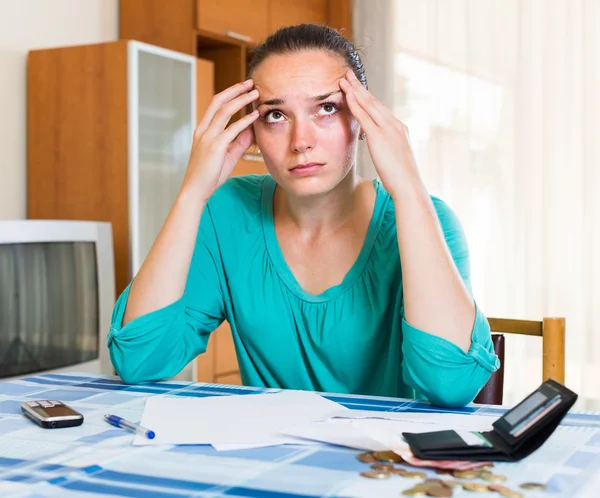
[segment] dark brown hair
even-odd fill
[[[301,24],[297,25],[284,27],[271,34],[262,44],[250,52],[249,73],[250,77],[256,68],[270,55],[285,54],[307,50],[325,50],[339,55],[352,70],[361,83],[367,88],[367,81],[365,71],[359,55],[353,44],[336,30],[323,25],[313,24]]]

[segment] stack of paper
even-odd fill
[[[272,394],[252,394],[202,398],[153,396],[147,399],[141,422],[142,426],[155,432],[156,437],[151,440],[141,436],[136,436],[133,445],[176,444],[210,444],[219,449],[232,449],[275,445],[288,443],[301,444],[312,444],[305,439],[301,440],[281,432],[284,428],[298,425],[303,426],[314,420],[326,418],[332,412],[347,411],[342,405],[328,400],[315,393],[300,391],[286,391]]]
[[[155,432],[156,437],[151,440],[141,436],[135,436],[134,445],[177,444],[210,444],[219,450],[237,449],[286,444],[308,444],[329,443],[369,451],[393,450],[398,453],[410,451],[401,432],[427,432],[447,429],[477,431],[489,431],[495,418],[483,416],[431,413],[380,412],[350,410],[315,393],[302,391],[285,391],[271,394],[252,394],[202,398],[155,396],[147,399],[141,422],[142,426]]]

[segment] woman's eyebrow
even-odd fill
[[[322,101],[336,94],[341,93],[341,90],[336,90],[328,93],[308,98],[309,100],[317,102]],[[262,101],[257,104],[257,108],[264,105],[283,105],[285,100],[278,98],[273,99]]]

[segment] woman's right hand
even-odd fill
[[[256,110],[226,127],[233,115],[258,98],[258,90],[252,90],[254,82],[250,79],[228,88],[214,96],[202,120],[194,132],[192,148],[186,173],[183,182],[182,190],[190,188],[200,195],[202,201],[206,203],[210,197],[227,179],[231,174],[236,164],[244,153],[251,145],[254,137],[252,125],[259,115]]]

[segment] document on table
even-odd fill
[[[338,413],[347,410],[342,405],[326,399],[315,393],[302,391],[285,391],[277,393],[237,395],[199,398],[154,396],[147,398],[140,425],[155,432],[156,437],[151,440],[139,435],[134,438],[133,445],[180,444],[211,444],[218,449],[226,449],[276,445],[288,443],[296,444],[306,442],[280,431],[286,427],[306,424],[313,420],[326,418],[332,412]]]
[[[380,412],[353,410],[344,410],[330,413],[326,419],[316,420],[300,425],[283,429],[283,433],[300,438],[305,438],[349,447],[364,450],[377,451],[385,449],[408,449],[401,432],[412,432],[419,433],[450,429],[454,430],[481,431],[491,430],[496,417],[441,413]]]

